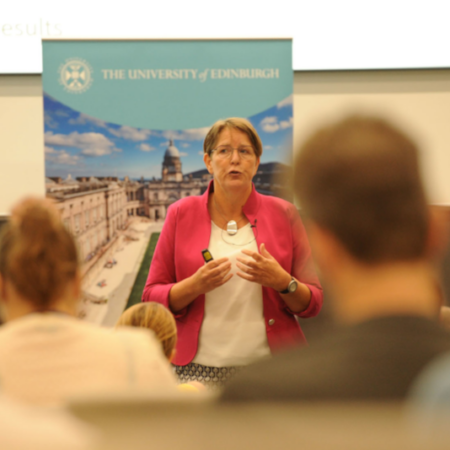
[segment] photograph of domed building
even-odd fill
[[[203,141],[210,127],[184,130],[151,130],[106,122],[75,110],[44,93],[45,119],[46,176],[54,181],[53,186],[48,186],[47,195],[54,197],[57,191],[66,192],[71,183],[85,183],[97,180],[114,189],[120,187],[125,195],[120,207],[124,210],[122,222],[111,222],[112,227],[105,236],[115,234],[111,230],[123,228],[134,218],[145,217],[156,223],[164,221],[169,206],[181,198],[204,193],[212,177],[205,168],[203,161]],[[249,118],[261,136],[264,148],[259,167],[253,181],[258,192],[291,200],[289,187],[292,126],[292,95],[279,103]],[[82,243],[88,255],[90,248],[95,247],[95,238],[92,244]],[[68,195],[58,197],[59,202],[69,200]],[[87,190],[80,190],[79,195],[84,194]],[[98,237],[97,242],[103,241]]]
[[[175,147],[172,139],[171,139],[165,153],[162,168],[162,181],[173,181],[178,182],[182,181],[182,165],[180,159],[180,155],[179,150]]]
[[[145,187],[149,218],[156,221],[165,219],[168,207],[173,203],[182,198],[193,195],[201,195],[206,189],[211,176],[205,175],[195,179],[192,175],[183,177],[182,168],[182,164],[180,158],[180,153],[174,143],[171,139],[164,155],[164,159],[162,165],[162,176],[160,181],[154,180],[149,182]]]

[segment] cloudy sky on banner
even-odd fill
[[[169,140],[173,140],[180,153],[184,174],[204,168],[203,159],[203,141],[208,131],[209,127],[187,130],[156,130],[140,129],[108,123],[75,111],[45,95],[45,139],[46,175],[67,177],[69,173],[73,176],[113,176],[139,178],[161,178],[161,167],[165,150],[169,144]],[[292,124],[292,95],[268,110],[249,118],[259,133],[263,142],[264,150],[261,162],[279,161],[291,154]]]

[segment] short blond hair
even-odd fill
[[[152,330],[162,345],[164,353],[168,359],[170,359],[176,344],[177,338],[177,330],[175,320],[172,314],[167,308],[160,304],[155,302],[147,302],[134,305],[124,311],[115,326],[129,326],[146,328]]]
[[[263,149],[261,140],[256,130],[251,123],[251,122],[244,118],[233,117],[222,120],[219,120],[213,124],[205,138],[203,146],[204,152],[210,156],[212,151],[217,143],[218,138],[220,134],[225,128],[232,129],[238,129],[248,136],[255,152],[257,158],[261,157]]]

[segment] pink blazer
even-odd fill
[[[183,198],[170,206],[152,261],[142,300],[159,302],[169,308],[169,291],[175,283],[193,275],[204,263],[201,251],[209,246],[211,230],[211,220],[207,206],[209,192],[213,192],[214,186],[212,181],[204,195]],[[299,314],[300,317],[311,317],[317,315],[321,309],[323,298],[322,289],[312,265],[310,248],[303,224],[294,205],[279,198],[261,195],[254,188],[242,211],[252,224],[256,225],[255,233],[257,244],[265,243],[267,249],[286,271],[308,286],[311,292],[311,300],[307,309]],[[286,305],[277,291],[263,286],[263,307],[268,343],[272,351],[307,341],[293,313]],[[177,365],[185,365],[191,362],[197,351],[199,333],[204,314],[205,295],[200,295],[182,311],[175,315],[178,332],[177,350],[173,363]]]

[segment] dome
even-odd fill
[[[72,185],[78,185],[78,182],[72,178],[71,174],[68,174],[67,178],[61,182],[63,183],[61,184]]]
[[[170,146],[166,149],[165,156],[166,157],[180,157],[179,150],[174,146],[173,141],[174,140],[170,140],[169,145]]]

